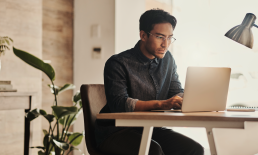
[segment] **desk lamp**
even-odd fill
[[[252,26],[254,26],[258,28],[258,26],[254,24],[255,20],[256,20],[256,16],[255,15],[251,13],[247,13],[241,25],[236,26],[229,30],[225,35],[227,37],[239,43],[252,49],[253,45],[253,35],[251,30]]]
[[[225,35],[227,37],[247,47],[252,49],[253,47],[253,35],[251,30],[252,26],[254,26],[258,28],[258,26],[254,24],[255,20],[256,20],[256,16],[255,15],[251,13],[247,13],[241,25],[236,26],[229,30]],[[253,110],[253,111],[257,109],[257,107],[244,107],[248,109],[242,109],[240,110],[239,107],[236,107],[232,106],[233,109],[228,109],[228,111],[250,111]],[[250,108],[252,109],[249,109]],[[254,108],[256,109],[253,109]]]

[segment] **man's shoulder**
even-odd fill
[[[127,65],[135,62],[135,57],[133,56],[133,52],[130,48],[129,50],[127,50],[118,54],[113,55],[106,61],[105,66],[105,71],[110,72],[108,71],[115,70],[121,70],[123,68],[129,66]]]
[[[129,49],[120,53],[112,55],[108,60],[109,61],[113,61],[124,62],[125,60],[129,60],[134,58],[134,53],[133,55],[134,51],[134,48],[130,48],[132,49]]]
[[[163,57],[163,61],[168,62],[166,63],[170,62],[173,62],[174,60],[174,58],[170,51],[167,51],[164,58]]]
[[[164,58],[173,59],[173,56],[170,51],[167,51],[165,56],[166,57]]]

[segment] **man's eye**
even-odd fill
[[[163,39],[163,37],[161,36],[156,36],[157,39]]]
[[[172,38],[173,37],[168,37],[167,40],[171,40]]]

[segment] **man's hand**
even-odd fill
[[[136,103],[134,111],[142,111],[159,110],[169,110],[173,108],[174,109],[181,109],[183,98],[177,95],[170,98],[171,99],[163,100],[156,100],[144,101],[138,100]],[[182,93],[181,95],[183,95]]]
[[[162,110],[168,110],[173,108],[174,109],[181,109],[182,105],[183,98],[179,96],[175,95],[177,96],[171,97],[171,98],[164,101],[163,101],[161,106]]]

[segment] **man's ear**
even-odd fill
[[[148,37],[146,33],[142,30],[141,29],[140,34],[141,41],[145,41],[144,42],[146,41]]]

